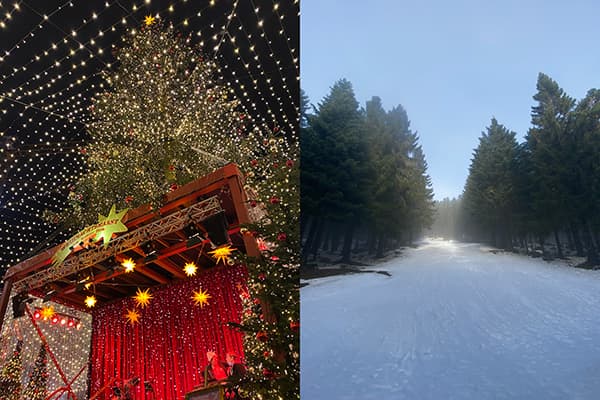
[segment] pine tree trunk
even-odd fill
[[[492,232],[491,240],[491,244],[493,247],[497,247],[497,234],[495,225],[492,229],[491,234]]]
[[[385,237],[384,233],[380,233],[378,236],[377,245],[376,258],[381,258],[385,255],[384,254]]]
[[[351,263],[351,248],[353,240],[354,230],[354,223],[349,223],[344,236],[344,241],[342,251],[342,257],[341,262],[347,263]]]
[[[596,233],[592,233],[592,237],[594,238],[595,242],[596,249],[599,250],[600,248],[600,234],[599,236],[598,232],[594,232]]]
[[[570,228],[568,229],[566,229],[567,244],[567,248],[571,251],[573,251],[575,249],[572,232]]]
[[[592,237],[592,232],[588,221],[583,221],[584,233],[584,241],[586,242],[587,252],[587,258],[586,263],[591,266],[592,265],[599,265],[600,261],[596,247],[594,245]]]
[[[327,224],[324,228],[322,232],[321,241],[321,247],[320,245],[321,250],[325,251],[325,252],[329,251],[329,247],[328,244],[330,240],[330,238],[332,234],[332,229],[331,224]]]
[[[331,252],[333,253],[337,253],[340,243],[340,237],[341,235],[337,226],[336,225],[334,232],[332,236],[331,245]]]
[[[371,255],[375,254],[376,250],[377,240],[377,234],[370,230],[367,241],[368,254]]]
[[[313,242],[310,251],[313,256],[313,261],[316,261],[317,259],[318,254],[321,242],[322,233],[324,229],[325,222],[323,219],[319,219],[319,221]]]
[[[362,235],[360,234],[361,230],[359,226],[359,231],[358,229],[359,234],[355,234],[354,243],[352,250],[353,253],[356,253],[360,251],[361,245]]]
[[[556,229],[554,229],[554,235],[555,241],[557,248],[558,258],[559,258],[563,259],[564,258],[558,233]]]
[[[312,218],[310,216],[302,215],[301,213],[300,220],[300,224],[301,222],[300,229],[300,233],[301,243],[307,239],[308,232],[307,231],[307,226]]]
[[[504,225],[502,229],[502,242],[503,240],[502,247],[503,249],[508,251],[512,251],[513,247],[512,238],[510,233],[510,229],[508,225]]]
[[[571,223],[570,225],[570,229],[572,234],[577,256],[579,257],[583,257],[585,255],[581,239],[579,235],[579,228],[576,223]]]
[[[303,246],[301,250],[301,265],[306,267],[307,265],[308,257],[310,252],[313,247],[313,243],[318,229],[318,225],[320,224],[320,219],[315,217],[310,219],[310,223],[309,228],[306,239]]]

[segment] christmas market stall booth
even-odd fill
[[[239,255],[256,256],[259,252],[255,238],[247,233],[242,225],[255,219],[259,208],[249,208],[241,173],[235,164],[229,164],[170,193],[159,211],[146,206],[130,210],[106,210],[97,224],[88,227],[60,245],[45,251],[10,268],[5,275],[0,307],[2,327],[0,394],[2,399],[59,399],[106,399],[121,398],[174,400],[192,397],[188,394],[208,385],[204,373],[211,350],[224,361],[226,353],[233,353],[243,361],[242,333],[238,330],[247,289],[247,272]]]

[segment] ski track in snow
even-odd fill
[[[600,399],[600,272],[572,268],[512,254],[492,254],[479,244],[468,244],[429,239],[416,249],[408,249],[402,257],[378,265],[377,269],[390,271],[392,277],[375,274],[360,274],[322,278],[301,289],[301,396],[303,400],[331,399],[473,399]]]

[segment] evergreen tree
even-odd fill
[[[514,203],[513,213],[514,215],[514,229],[521,246],[525,248],[527,253],[529,253],[529,243],[530,233],[535,238],[543,237],[547,229],[545,221],[538,220],[533,206],[533,194],[532,189],[534,186],[535,173],[533,169],[530,150],[527,141],[518,145],[516,151],[513,165]]]
[[[245,258],[249,273],[248,287],[250,292],[245,296],[242,328],[245,333],[244,342],[247,376],[242,382],[241,392],[248,393],[249,397],[267,399],[298,399],[300,378],[299,341],[300,311],[299,280],[300,252],[300,223],[299,148],[298,143],[270,139],[269,152],[255,160],[247,182],[254,188],[258,196],[252,200],[266,209],[266,213],[257,223],[244,227],[246,234],[253,234],[262,241],[262,255],[259,259]]]
[[[575,101],[563,92],[557,83],[545,74],[539,73],[537,84],[537,93],[533,96],[537,103],[532,109],[532,126],[527,135],[526,140],[531,153],[531,160],[533,169],[532,192],[533,207],[536,213],[536,219],[540,222],[545,219],[546,223],[542,228],[543,234],[553,232],[560,257],[562,255],[561,244],[559,240],[558,232],[566,223],[568,210],[572,205],[568,195],[569,192],[566,187],[570,166],[567,162],[569,134],[568,129],[569,114],[573,107]]]
[[[596,265],[600,263],[598,252],[598,233],[600,229],[600,205],[597,200],[600,195],[600,138],[600,90],[593,89],[587,92],[586,97],[579,102],[572,114],[570,126],[571,131],[569,151],[570,160],[569,165],[570,176],[567,183],[570,193],[570,200],[575,207],[570,207],[572,211],[570,217],[573,225],[581,228],[588,258],[587,265]],[[579,231],[574,232],[575,240],[579,240]]]
[[[417,145],[413,147],[409,160],[411,167],[409,170],[409,189],[407,193],[408,215],[408,220],[409,242],[411,242],[425,229],[430,227],[433,222],[433,191],[430,177],[427,173],[427,165],[421,145]],[[418,136],[414,134],[414,143],[418,143]]]
[[[16,348],[14,352],[2,369],[0,373],[0,398],[4,400],[20,400],[21,398],[22,385],[21,381],[23,372],[22,361],[22,350],[23,342],[20,338],[16,343]]]
[[[475,223],[476,237],[482,233],[488,235],[492,244],[504,248],[512,248],[512,228],[514,201],[514,162],[518,146],[515,137],[515,133],[508,130],[493,117],[490,125],[480,138],[479,145],[475,151],[470,167],[464,193],[464,206],[472,223]]]
[[[47,382],[48,378],[47,363],[47,354],[45,345],[42,343],[32,371],[29,375],[29,382],[24,392],[25,399],[30,400],[44,400],[47,396]]]
[[[300,97],[300,126],[301,128],[305,128],[309,125],[310,111],[309,113],[310,105],[310,101],[308,95],[303,91],[305,90],[301,90]]]
[[[383,108],[379,97],[373,97],[366,105],[366,128],[370,141],[370,163],[372,167],[372,176],[370,188],[370,223],[377,245],[377,256],[382,257],[388,238],[400,238],[402,232],[406,225],[407,204],[403,195],[407,189],[407,180],[406,176],[407,162],[406,151],[402,148],[403,144],[389,123],[388,116]]]
[[[532,107],[532,125],[523,142],[515,148],[514,138],[506,142],[505,146],[492,145],[488,127],[488,134],[483,136],[474,157],[465,188],[463,218],[473,237],[478,238],[488,235],[497,243],[498,233],[496,221],[505,221],[500,224],[516,235],[518,242],[528,253],[536,248],[537,242],[545,256],[552,257],[544,245],[550,235],[556,244],[556,255],[563,258],[564,238],[568,247],[575,250],[578,256],[587,255],[586,267],[600,264],[599,256],[600,206],[597,201],[600,183],[600,90],[592,89],[575,107],[575,101],[564,92],[554,80],[541,72],[537,79],[536,105]],[[497,195],[504,192],[510,200],[509,213],[492,212],[492,204],[504,204]],[[499,180],[497,170],[513,171],[506,177]],[[505,148],[504,152],[492,151],[493,148]]]
[[[69,196],[73,206],[65,215],[73,223],[80,226],[96,222],[97,215],[104,213],[114,204],[119,208],[133,208],[143,204],[159,205],[165,193],[213,170],[229,161],[241,163],[239,149],[242,139],[238,129],[245,116],[237,110],[237,101],[231,99],[229,91],[216,77],[216,64],[202,55],[197,48],[191,45],[190,39],[177,36],[172,26],[164,27],[159,23],[148,27],[142,27],[136,35],[126,38],[123,47],[116,50],[118,70],[104,72],[108,89],[97,96],[91,108],[94,120],[88,127],[93,142],[83,150],[87,156],[88,172],[72,187]]]
[[[384,110],[380,98],[374,97],[367,102],[365,110],[359,110],[351,85],[348,81],[342,80],[335,83],[330,92],[315,110],[315,114],[306,118],[307,124],[302,129],[302,164],[301,181],[302,186],[303,266],[307,265],[309,253],[315,258],[319,248],[324,247],[333,252],[338,250],[341,244],[341,262],[349,262],[352,246],[358,249],[362,239],[366,239],[369,252],[381,256],[391,247],[403,241],[410,242],[432,222],[433,208],[431,183],[427,173],[427,164],[416,133],[411,132],[407,114],[401,105],[388,112]]]
[[[317,228],[309,230],[305,245],[308,251],[320,244],[319,236],[326,221],[342,223],[345,227],[341,261],[350,262],[350,251],[355,229],[361,221],[365,219],[367,198],[364,190],[369,178],[367,170],[368,160],[362,117],[350,82],[343,79],[334,84],[329,95],[318,105],[315,117],[311,118],[310,131],[303,134],[302,163],[302,173],[301,184],[306,189],[302,191],[302,210],[314,213],[314,223]]]

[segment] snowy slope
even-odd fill
[[[301,396],[303,400],[324,399],[474,399],[600,399],[600,272],[579,270],[511,254],[492,254],[479,245],[429,240],[417,249],[407,250],[402,257],[377,266],[392,273],[392,277],[376,274],[361,274],[314,279],[301,290]]]

